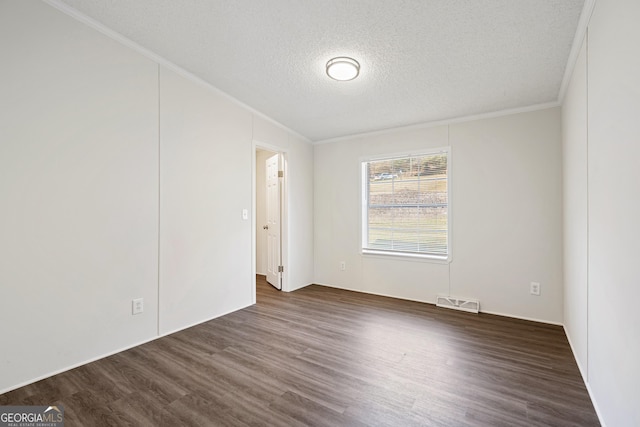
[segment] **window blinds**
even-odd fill
[[[363,248],[375,251],[415,253],[442,257],[448,255],[449,241],[449,219],[448,215],[449,201],[448,177],[449,173],[449,151],[441,151],[436,153],[377,160],[363,163],[364,169],[364,192],[366,209]]]

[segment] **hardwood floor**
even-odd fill
[[[248,308],[35,383],[0,396],[0,405],[64,405],[66,426],[181,426],[185,425],[274,426],[593,426],[600,425],[561,327],[482,314],[477,315],[447,310],[430,305],[339,290],[314,285],[289,294],[277,291],[258,276],[257,304]]]

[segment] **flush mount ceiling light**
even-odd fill
[[[340,81],[347,81],[355,79],[359,75],[360,65],[356,60],[348,57],[337,57],[328,61],[326,65],[326,74],[333,79]]]

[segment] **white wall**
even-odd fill
[[[587,94],[586,43],[583,42],[562,109],[563,144],[563,217],[564,262],[564,326],[584,379],[587,380],[587,305],[588,301],[587,280],[587,246],[588,234],[587,201]]]
[[[640,381],[640,311],[636,308],[640,296],[640,274],[636,264],[640,250],[640,202],[637,197],[640,183],[640,146],[638,142],[640,131],[640,58],[638,54],[640,3],[631,0],[597,1],[589,24],[586,46],[586,68],[580,64],[574,73],[572,84],[577,90],[568,93],[564,103],[566,135],[564,145],[571,150],[576,147],[587,147],[588,154],[569,160],[582,170],[579,179],[570,176],[565,182],[565,193],[575,202],[574,209],[584,205],[584,186],[587,182],[587,219],[587,265],[583,261],[584,232],[568,237],[568,244],[577,249],[568,260],[567,269],[577,268],[579,281],[565,283],[567,295],[573,292],[576,285],[583,287],[579,292],[588,294],[587,313],[588,323],[584,325],[584,298],[567,300],[567,314],[580,317],[579,322],[567,328],[577,356],[587,371],[588,385],[603,424],[611,426],[640,426],[640,396],[637,385]],[[584,114],[584,98],[587,98],[587,121],[578,118]],[[586,356],[583,346],[588,340]],[[584,88],[585,73],[587,84]]]
[[[401,129],[380,134],[364,135],[315,146],[315,270],[317,283],[348,289],[434,303],[437,294],[446,294],[479,299],[483,311],[556,323],[562,323],[561,139],[560,112],[558,108],[450,125],[419,129]],[[368,156],[420,150],[447,145],[451,147],[452,175],[452,264],[364,255],[360,254],[360,161]],[[528,293],[531,280],[542,283],[542,296],[533,296]],[[339,271],[339,261],[346,261],[346,271]]]
[[[450,139],[453,152],[453,261],[451,265],[451,294],[470,295],[480,300],[484,311],[556,323],[562,323],[562,229],[561,138],[560,109],[554,108],[533,112],[458,124],[450,126]],[[541,284],[541,296],[534,296],[529,293],[532,280]]]
[[[293,134],[289,134],[288,143],[289,143],[288,160],[286,172],[289,178],[288,185],[288,212],[289,234],[287,238],[289,250],[289,272],[288,291],[296,290],[314,282],[314,219],[313,172],[314,164],[313,157],[314,153],[312,145],[305,143],[302,138]]]
[[[43,4],[35,1],[4,1],[0,3],[0,51],[3,55],[0,70],[0,292],[0,391],[5,390],[151,338],[157,333],[158,211],[158,65]],[[145,313],[131,316],[131,299],[144,297]]]
[[[640,253],[640,229],[638,222],[640,215],[640,170],[638,163],[640,156],[640,57],[638,53],[640,3],[634,0],[598,2],[589,27],[588,44],[588,67],[589,226],[589,381],[605,421],[610,426],[640,426],[640,394],[637,389],[640,378],[640,312],[636,306],[640,297],[640,273],[637,264]]]
[[[161,97],[160,108],[160,296],[160,333],[165,334],[247,306],[252,302],[251,251],[251,221],[242,219],[242,209],[251,209],[252,121],[251,113],[218,94],[161,67],[160,78]]]
[[[373,136],[363,136],[314,146],[314,165],[315,275],[316,283],[347,289],[422,301],[434,301],[437,294],[446,293],[449,281],[447,264],[402,260],[377,256],[364,256],[360,254],[361,237],[361,169],[360,162],[363,156],[447,146],[447,127],[436,127],[418,130],[408,130]],[[345,261],[346,269],[340,272],[340,261]]]
[[[313,176],[312,145],[210,87],[168,69],[39,1],[0,1],[0,49],[4,65],[0,69],[0,201],[0,336],[0,393],[69,368],[251,304],[254,295],[252,221],[242,219],[242,209],[252,210],[254,135],[278,145],[288,152],[291,179],[289,211],[291,232],[287,238],[291,264],[288,279],[292,289],[310,284],[313,277],[313,202],[310,189]],[[145,309],[142,315],[131,316],[131,299],[144,297]]]

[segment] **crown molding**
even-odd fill
[[[203,86],[239,106],[247,110],[251,113],[262,118],[293,135],[308,143],[312,142],[309,138],[291,129],[263,113],[237,99],[208,82],[172,62],[115,31],[107,27],[103,24],[77,10],[60,0],[42,0],[43,2],[80,22],[138,53],[164,67],[199,85]]]
[[[80,22],[181,76],[216,93],[253,114],[258,116],[304,141],[315,145],[336,142],[357,137],[379,135],[397,131],[419,129],[490,118],[556,107],[562,105],[589,22],[595,6],[596,0],[586,0],[580,18],[561,85],[557,101],[529,106],[455,118],[441,120],[405,126],[388,128],[370,132],[358,133],[322,140],[314,141],[239,100],[199,77],[161,56],[91,18],[60,0],[41,0],[45,3]]]
[[[596,0],[586,0],[584,4],[578,24],[565,70],[558,97],[559,104],[563,104],[573,73],[582,45],[586,35],[590,20],[596,4]]]
[[[529,106],[499,110],[491,112],[465,116],[435,121],[425,122],[411,125],[387,128],[369,132],[357,133],[338,137],[315,141],[312,142],[313,145],[318,145],[337,142],[362,137],[372,137],[396,132],[416,130],[440,126],[444,126],[466,122],[495,118],[516,114],[531,112],[541,110],[558,107],[561,105],[557,100],[552,102],[531,105]]]

